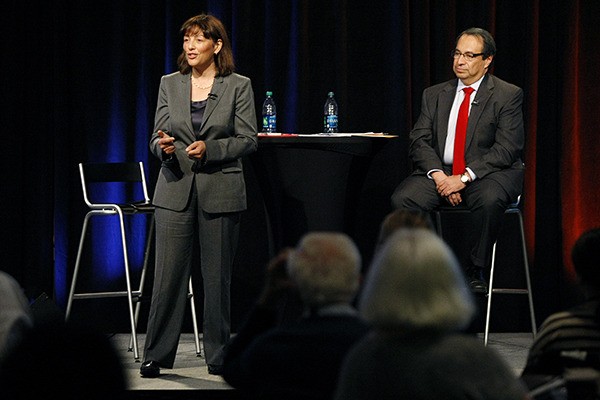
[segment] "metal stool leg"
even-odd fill
[[[493,287],[493,283],[495,268],[496,251],[497,245],[497,240],[493,246],[491,267],[490,270],[490,274],[488,290],[487,297],[487,307],[485,324],[484,337],[484,345],[487,346],[489,334],[489,330],[491,311],[492,295],[494,291]]]
[[[129,264],[125,230],[124,219],[123,214],[119,212],[119,216],[123,251],[125,274],[127,290],[127,296],[129,311],[131,330],[132,344],[134,355],[135,362],[139,360],[139,353],[136,330],[136,322],[133,303],[133,297],[131,285],[130,271]]]
[[[516,213],[519,221],[519,231],[521,242],[525,278],[526,282],[526,289],[516,289],[494,288],[493,283],[495,269],[497,241],[494,243],[490,273],[489,289],[487,295],[488,299],[487,304],[486,318],[484,336],[484,344],[487,346],[489,335],[489,329],[491,314],[492,293],[505,294],[527,294],[532,332],[534,339],[537,334],[537,326],[535,316],[530,277],[523,220],[521,212],[518,208],[511,208],[506,210],[505,214]]]
[[[76,298],[112,297],[114,295],[121,295],[117,292],[113,293],[81,293],[75,294],[76,284],[78,277],[87,229],[92,216],[102,214],[102,211],[91,211],[86,214],[83,225],[73,275],[65,316],[65,320],[69,320],[73,300]],[[127,296],[132,337],[132,345],[129,347],[133,350],[135,361],[139,360],[139,355],[137,343],[136,330],[133,303],[133,292],[131,286],[126,238],[125,233],[123,213],[118,214],[119,219],[123,252],[125,274],[126,286],[127,290],[124,294]]]
[[[193,290],[192,279],[190,276],[189,285],[189,294],[192,317],[194,334],[195,341],[196,351],[197,356],[201,356],[201,351],[199,339],[199,334],[197,322],[197,318],[196,314],[194,297]]]
[[[84,219],[77,255],[73,274],[71,286],[66,309],[65,316],[65,320],[68,321],[70,315],[72,304],[74,297],[75,289],[82,256],[84,243],[89,219],[92,214],[91,213],[87,213]]]
[[[145,280],[149,259],[150,252],[153,238],[154,228],[154,214],[150,214],[150,221],[147,235],[146,244],[143,263],[141,273],[138,292],[139,294],[138,300],[136,304],[135,311],[135,323],[137,327],[137,324],[139,319],[139,315],[141,307],[141,301]],[[133,342],[133,334],[130,339],[128,351],[133,351],[134,347]]]
[[[533,337],[535,338],[537,334],[537,325],[535,316],[530,277],[526,245],[524,227],[523,219],[521,214],[519,211],[519,221],[521,237],[522,251],[523,256],[528,298],[532,331]]]

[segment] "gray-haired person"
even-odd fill
[[[461,332],[470,322],[475,310],[472,296],[453,252],[435,232],[422,228],[400,228],[389,237],[376,256],[367,274],[359,304],[359,312],[374,329],[351,349],[342,367],[336,398],[341,400],[366,399],[407,399],[416,400],[443,399],[448,400],[459,399],[518,400],[528,398],[524,386],[494,350],[485,347],[482,341]]]

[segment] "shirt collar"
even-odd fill
[[[474,91],[477,92],[480,85],[485,77],[485,73],[479,80],[468,86],[476,90]],[[458,92],[464,89],[468,85],[466,85],[459,79],[458,78],[457,92]]]

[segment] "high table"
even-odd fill
[[[267,222],[269,251],[272,256],[283,247],[295,246],[304,233],[317,230],[339,231],[344,232],[357,240],[356,223],[360,213],[357,208],[364,197],[364,184],[374,158],[386,145],[395,140],[396,136],[392,135],[364,133],[326,135],[322,134],[306,135],[259,135],[259,144],[258,151],[250,157],[251,163],[261,196]],[[389,197],[384,200],[389,203]]]
[[[263,287],[266,265],[283,247],[294,247],[303,234],[310,231],[323,230],[343,232],[349,235],[356,243],[362,256],[364,270],[370,261],[381,221],[391,209],[390,196],[398,182],[406,172],[402,165],[406,158],[402,143],[396,136],[371,134],[341,134],[328,136],[316,134],[312,135],[259,135],[258,151],[243,160],[247,192],[248,208],[243,215],[240,227],[240,240],[232,277],[232,330],[237,329],[238,322],[243,321]],[[297,315],[299,304],[287,301],[283,319]]]

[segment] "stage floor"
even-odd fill
[[[193,333],[186,333],[181,336],[174,367],[173,369],[161,369],[161,377],[150,379],[141,377],[139,373],[141,362],[134,362],[133,352],[128,351],[130,336],[126,334],[116,334],[110,338],[122,357],[122,362],[128,379],[131,398],[146,399],[183,399],[187,398],[204,399],[235,399],[240,397],[220,376],[209,375],[206,366],[204,357],[197,356]],[[488,346],[498,351],[518,376],[524,367],[528,351],[533,339],[531,333],[491,333],[488,340]],[[138,341],[140,352],[140,361],[143,357],[144,334],[138,334]]]

